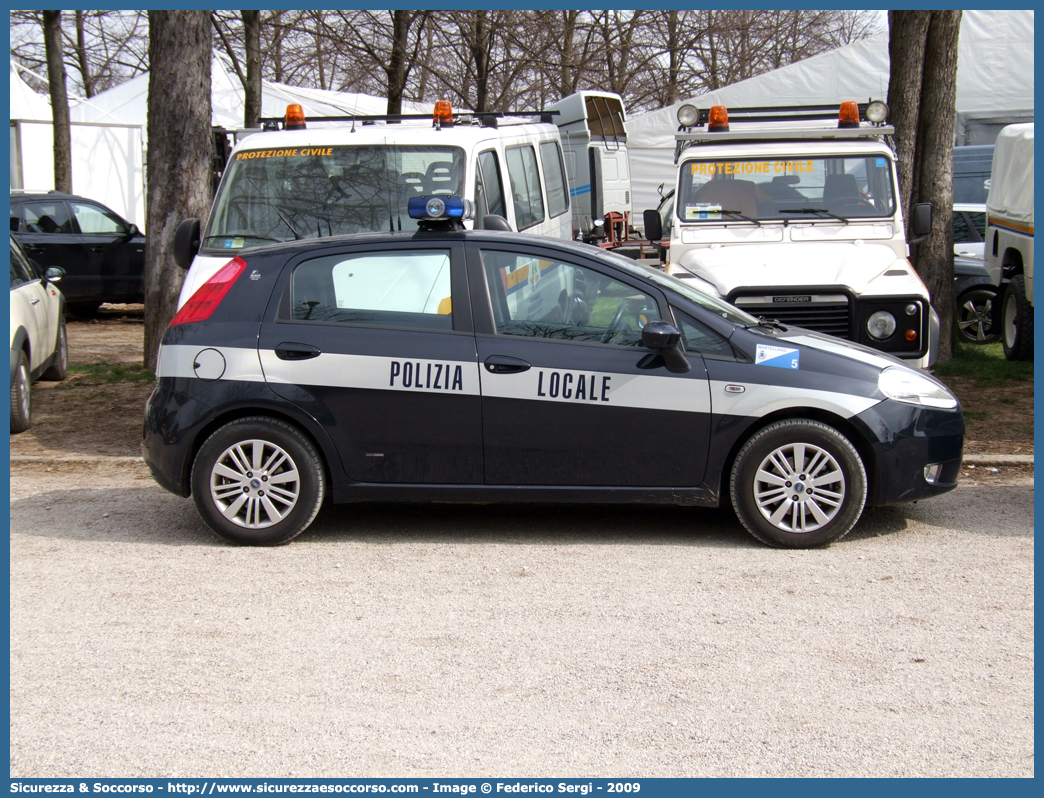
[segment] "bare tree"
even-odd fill
[[[71,194],[72,190],[70,117],[66,85],[66,73],[63,54],[63,45],[61,33],[61,11],[45,10],[43,14],[44,34],[47,56],[49,90],[52,114],[54,178],[55,189]]]
[[[930,202],[933,206],[933,224],[928,236],[918,247],[915,267],[926,285],[940,320],[942,331],[939,361],[946,362],[952,355],[951,331],[953,304],[952,161],[954,136],[958,39],[962,13],[958,11],[893,11],[889,13],[891,71],[888,96],[890,111],[895,127],[901,200],[908,211],[917,202]]]
[[[259,11],[244,10],[237,16],[228,12],[211,12],[211,20],[215,33],[235,72],[244,90],[244,128],[256,128],[260,126],[262,105],[261,36],[261,17]]]
[[[147,369],[155,370],[159,343],[176,310],[183,274],[171,258],[176,228],[181,220],[190,217],[206,218],[211,198],[211,164],[213,149],[211,126],[211,82],[212,30],[209,12],[197,11],[149,11],[149,56],[150,66],[147,121],[149,133],[147,159],[147,231],[145,282],[145,319],[144,364]]]

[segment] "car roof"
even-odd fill
[[[73,199],[89,201],[98,204],[103,204],[95,200],[84,196],[66,193],[52,190],[53,191],[12,191],[10,196],[12,200],[19,199],[31,200],[40,198],[63,199]]]

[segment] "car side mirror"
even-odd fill
[[[176,264],[184,270],[188,270],[200,247],[200,222],[198,218],[189,218],[181,222],[176,230],[173,249],[173,256]]]
[[[65,274],[65,270],[60,267],[49,267],[45,273],[45,279],[49,282],[55,283],[60,281]]]
[[[691,370],[691,365],[681,350],[681,333],[673,324],[660,320],[655,320],[647,323],[642,331],[642,345],[646,348],[658,353],[663,357],[665,365],[668,371],[674,373],[686,373]]]
[[[648,209],[643,212],[643,219],[645,230],[645,237],[651,241],[660,241],[663,235],[662,222],[659,212],[654,209]]]
[[[131,223],[126,231],[125,235],[128,240],[140,235],[140,230],[135,224]]]
[[[913,237],[910,244],[919,244],[931,232],[933,207],[931,203],[919,203],[913,206],[912,213],[912,229]]]

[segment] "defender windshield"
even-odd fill
[[[720,160],[690,159],[682,162],[677,217],[684,222],[726,222],[831,219],[846,220],[894,215],[895,205],[891,160],[882,155],[859,157],[809,157]]]
[[[203,247],[229,249],[257,246],[265,242],[369,232],[417,230],[417,222],[409,217],[407,208],[409,197],[438,194],[463,196],[465,154],[461,148],[379,145],[375,146],[325,146],[244,150],[234,154],[216,197]]]

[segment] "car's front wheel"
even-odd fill
[[[23,349],[19,355],[16,371],[10,389],[10,433],[20,433],[29,429],[31,421],[31,378],[28,357]]]
[[[755,433],[740,449],[732,468],[730,490],[733,506],[740,521],[755,538],[769,545],[792,548],[805,548],[825,545],[839,539],[850,531],[861,515],[867,496],[867,477],[861,458],[851,442],[835,429],[821,422],[803,419],[792,419],[773,423]]]
[[[1024,276],[1020,274],[1012,277],[1006,289],[1003,310],[1003,348],[1006,359],[1010,361],[1033,359],[1033,315],[1034,309],[1026,297]]]
[[[325,494],[325,476],[320,456],[312,443],[293,426],[273,418],[251,417],[230,422],[213,432],[200,449],[193,463],[191,481],[194,501],[203,519],[220,536],[232,542],[245,545],[275,545],[287,542],[305,530],[318,512]]]

